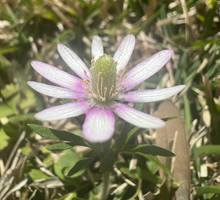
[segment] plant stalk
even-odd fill
[[[103,177],[103,182],[104,186],[103,184],[103,190],[101,196],[101,200],[106,200],[108,197],[109,192],[110,178],[110,172],[108,171],[106,172],[104,172]]]

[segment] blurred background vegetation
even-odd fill
[[[215,0],[54,0],[1,0],[0,5],[0,177],[0,199],[44,200],[61,200],[100,199],[99,193],[102,186],[98,161],[91,162],[88,168],[79,170],[71,176],[67,176],[64,172],[66,168],[74,166],[82,155],[87,154],[87,149],[78,146],[60,153],[48,150],[46,145],[55,143],[53,139],[43,139],[29,128],[26,124],[33,123],[38,123],[33,116],[35,112],[54,104],[56,100],[39,95],[29,88],[26,83],[29,80],[42,80],[30,67],[30,60],[39,60],[69,70],[58,56],[55,48],[58,43],[66,43],[90,66],[90,49],[92,36],[97,34],[102,37],[106,54],[113,55],[121,39],[129,33],[136,36],[136,46],[128,67],[131,67],[145,58],[162,49],[173,49],[175,53],[171,61],[163,70],[143,84],[142,88],[168,87],[179,84],[186,84],[186,89],[176,98],[172,99],[184,119],[185,139],[189,142],[176,144],[188,152],[191,157],[184,159],[185,167],[176,173],[183,174],[190,168],[190,177],[183,177],[186,190],[178,195],[174,194],[182,184],[171,180],[176,176],[171,167],[165,166],[164,162],[149,155],[142,157],[126,155],[120,155],[114,167],[109,199],[117,200],[122,199],[159,199],[166,200],[175,199],[204,199],[220,200],[220,194],[220,90],[220,15],[220,2]],[[80,132],[81,117],[76,121],[70,120],[51,123],[44,123],[44,126],[76,132]],[[155,110],[159,104],[147,104],[147,108],[141,107],[147,111]],[[153,131],[149,133],[148,140],[158,141]],[[143,135],[145,130],[139,130],[135,137]],[[138,131],[129,126],[131,135]],[[163,177],[158,174],[161,169],[166,173]],[[159,138],[165,138],[166,134],[161,133]]]

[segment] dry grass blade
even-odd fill
[[[24,140],[26,133],[24,130],[21,135],[17,141],[9,157],[5,166],[5,170],[7,170],[9,167],[11,162],[14,157],[14,156],[16,153],[17,149],[22,141]]]
[[[11,189],[3,199],[2,197],[2,200],[6,200],[11,194],[19,190],[24,186],[25,186],[28,180],[29,179],[25,179],[23,180]]]
[[[31,184],[30,186],[36,186],[42,188],[55,188],[64,186],[64,184],[56,177],[49,177],[51,178],[36,181]]]
[[[24,156],[21,155],[21,150],[19,147],[20,144],[23,140],[25,136],[25,132],[24,130],[12,150],[8,160],[7,161],[1,177],[0,178],[0,199],[3,200],[8,199],[9,196],[15,192],[19,190],[26,185],[27,181],[27,179],[24,179],[18,183],[16,183],[19,177],[17,174],[20,174],[17,172],[21,171],[22,167],[20,167],[24,164],[25,160]]]
[[[188,136],[185,131],[185,127],[184,120],[179,118],[175,118],[177,119],[172,119],[167,121],[165,127],[157,130],[156,140],[156,144],[172,151],[177,155],[172,161],[170,158],[159,158],[165,164],[172,170],[174,177],[174,181],[178,183],[179,187],[176,193],[176,200],[189,200],[190,189],[189,158],[189,148],[187,140]],[[166,101],[160,105],[158,110],[155,115],[161,118],[179,116],[181,115],[178,109],[170,102]],[[163,177],[165,175],[161,172]]]

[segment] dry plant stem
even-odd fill
[[[26,133],[24,130],[21,135],[17,141],[13,149],[12,150],[12,151],[8,159],[5,167],[5,171],[8,169],[12,159],[14,156],[18,147],[25,137]]]
[[[101,196],[101,200],[106,200],[108,197],[109,192],[110,178],[110,172],[108,171],[106,172],[104,172],[103,177],[103,182],[104,186],[103,184],[103,190]]]
[[[188,28],[190,28],[190,21],[188,13],[187,5],[185,0],[180,0],[180,1],[183,11],[185,18],[185,22],[187,26],[186,25],[185,33],[185,37],[186,43],[189,39],[189,32]]]

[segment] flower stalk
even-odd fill
[[[110,173],[111,172],[107,171],[103,173],[103,188],[101,196],[101,200],[105,200],[107,199],[109,194],[110,180]]]

